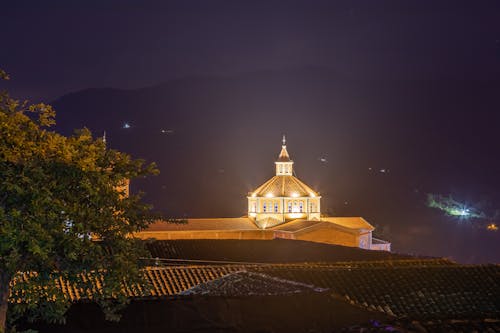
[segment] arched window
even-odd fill
[[[299,210],[302,214],[303,210],[303,203],[301,200],[299,203],[299,208],[300,206]]]
[[[253,210],[251,211],[256,212],[256,204],[254,201],[253,206]]]
[[[290,200],[288,203],[288,212],[291,213],[292,211],[292,203]]]
[[[279,203],[275,202],[274,207],[274,212],[277,213],[278,213],[278,204]]]
[[[263,205],[263,212],[266,212],[267,206],[266,202],[264,202]]]

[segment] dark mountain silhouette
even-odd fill
[[[447,256],[466,262],[494,261],[500,249],[499,234],[484,230],[484,221],[457,221],[425,206],[426,193],[452,194],[458,200],[472,205],[480,203],[492,220],[496,209],[500,209],[498,139],[500,81],[356,81],[328,69],[311,67],[278,71],[263,71],[224,77],[191,77],[137,90],[103,89],[88,89],[63,96],[53,103],[58,113],[58,130],[67,134],[74,128],[89,127],[97,136],[106,130],[110,146],[158,163],[162,175],[134,182],[131,188],[146,190],[146,199],[168,216],[215,217],[244,215],[247,209],[246,194],[272,176],[283,133],[287,135],[288,149],[295,164],[296,175],[322,193],[322,211],[332,214],[363,216],[391,240],[398,251]],[[121,128],[126,121],[131,128]]]

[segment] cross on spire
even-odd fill
[[[286,137],[284,133],[283,135],[282,142],[283,146],[286,146]]]

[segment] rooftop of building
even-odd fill
[[[148,226],[145,231],[151,232],[172,231],[187,231],[210,230],[214,231],[233,230],[260,230],[250,218],[246,217],[238,218],[198,218],[186,219],[185,222],[177,223],[173,223],[165,221],[157,221]],[[293,220],[272,228],[272,230],[278,230],[291,232],[295,232],[315,226],[321,225],[326,227],[330,224],[336,225],[351,230],[364,230],[373,231],[374,227],[361,217],[322,217],[320,221],[314,221],[302,219]]]
[[[278,264],[196,265],[149,267],[144,269],[146,281],[140,285],[129,285],[122,290],[128,297],[146,299],[144,298],[180,297],[196,292],[231,297],[319,292],[326,297],[341,298],[347,303],[398,318],[431,319],[461,319],[498,318],[500,314],[500,305],[497,300],[500,293],[500,265],[459,265],[437,259],[424,259],[410,260],[401,260],[370,262],[318,264]],[[64,296],[73,301],[86,299],[100,290],[100,278],[86,275],[86,279],[94,282],[88,291],[75,286],[73,282],[58,279],[57,283]],[[10,301],[23,301],[24,294],[15,288]]]
[[[207,230],[260,230],[248,217],[241,217],[239,218],[200,218],[186,219],[184,223],[172,223],[165,221],[157,221],[149,225],[146,231],[184,231]]]
[[[292,263],[315,262],[334,262],[375,261],[411,259],[417,259],[413,256],[393,253],[385,251],[376,251],[366,250],[355,247],[350,247],[312,242],[308,241],[283,239],[263,240],[248,240],[226,239],[221,240],[209,239],[188,239],[184,240],[162,240],[145,243],[151,255],[152,258],[183,260],[186,262],[199,261],[217,261],[255,263]],[[428,259],[427,256],[419,259]]]
[[[246,313],[258,304],[272,302],[276,308],[286,307],[291,301],[301,312],[310,307],[317,312],[321,310],[313,308],[319,304],[330,306],[344,304],[343,316],[351,316],[351,324],[359,321],[359,311],[367,311],[367,318],[391,318],[399,320],[479,320],[500,318],[500,265],[462,265],[443,258],[424,258],[295,240],[169,240],[145,242],[152,258],[143,261],[144,282],[137,284],[124,284],[122,293],[133,300],[144,302],[157,301],[154,307],[161,307],[164,303],[183,308],[198,301],[215,310],[208,313],[218,314],[220,310],[218,300],[223,300],[227,309],[227,302],[240,302],[244,308],[228,311],[230,316]],[[78,276],[70,280],[59,277],[54,278],[62,297],[81,305],[101,291],[103,281],[99,271]],[[10,302],[21,302],[30,295],[24,291],[22,281],[28,281],[33,273],[24,273],[19,275],[13,283]],[[75,283],[80,279],[85,282],[82,286]],[[321,312],[323,318],[329,318],[327,312]],[[201,303],[195,303],[198,310]],[[339,324],[339,318],[332,321]]]
[[[296,177],[292,175],[276,175],[270,179],[260,186],[249,195],[252,197],[266,197],[270,198],[275,197],[318,197],[318,194],[311,188]]]

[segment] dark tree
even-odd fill
[[[146,165],[140,160],[134,160],[126,154],[106,148],[102,139],[94,139],[88,129],[78,130],[68,138],[49,129],[54,123],[55,112],[49,105],[41,104],[32,105],[12,99],[6,92],[0,92],[0,333],[5,330],[9,296],[12,286],[26,290],[27,295],[20,304],[10,304],[9,315],[26,314],[29,318],[53,321],[61,320],[70,303],[63,298],[59,289],[55,287],[54,276],[61,276],[72,283],[86,283],[81,279],[75,278],[83,273],[98,273],[102,278],[102,292],[93,296],[103,304],[110,299],[120,301],[120,292],[124,281],[134,282],[141,278],[137,260],[142,252],[138,241],[131,236],[134,232],[144,229],[152,219],[149,206],[141,203],[139,195],[125,196],[122,186],[127,180],[158,172],[154,165]],[[31,277],[23,282],[18,277],[23,272]],[[9,79],[4,71],[0,71],[1,79]]]

